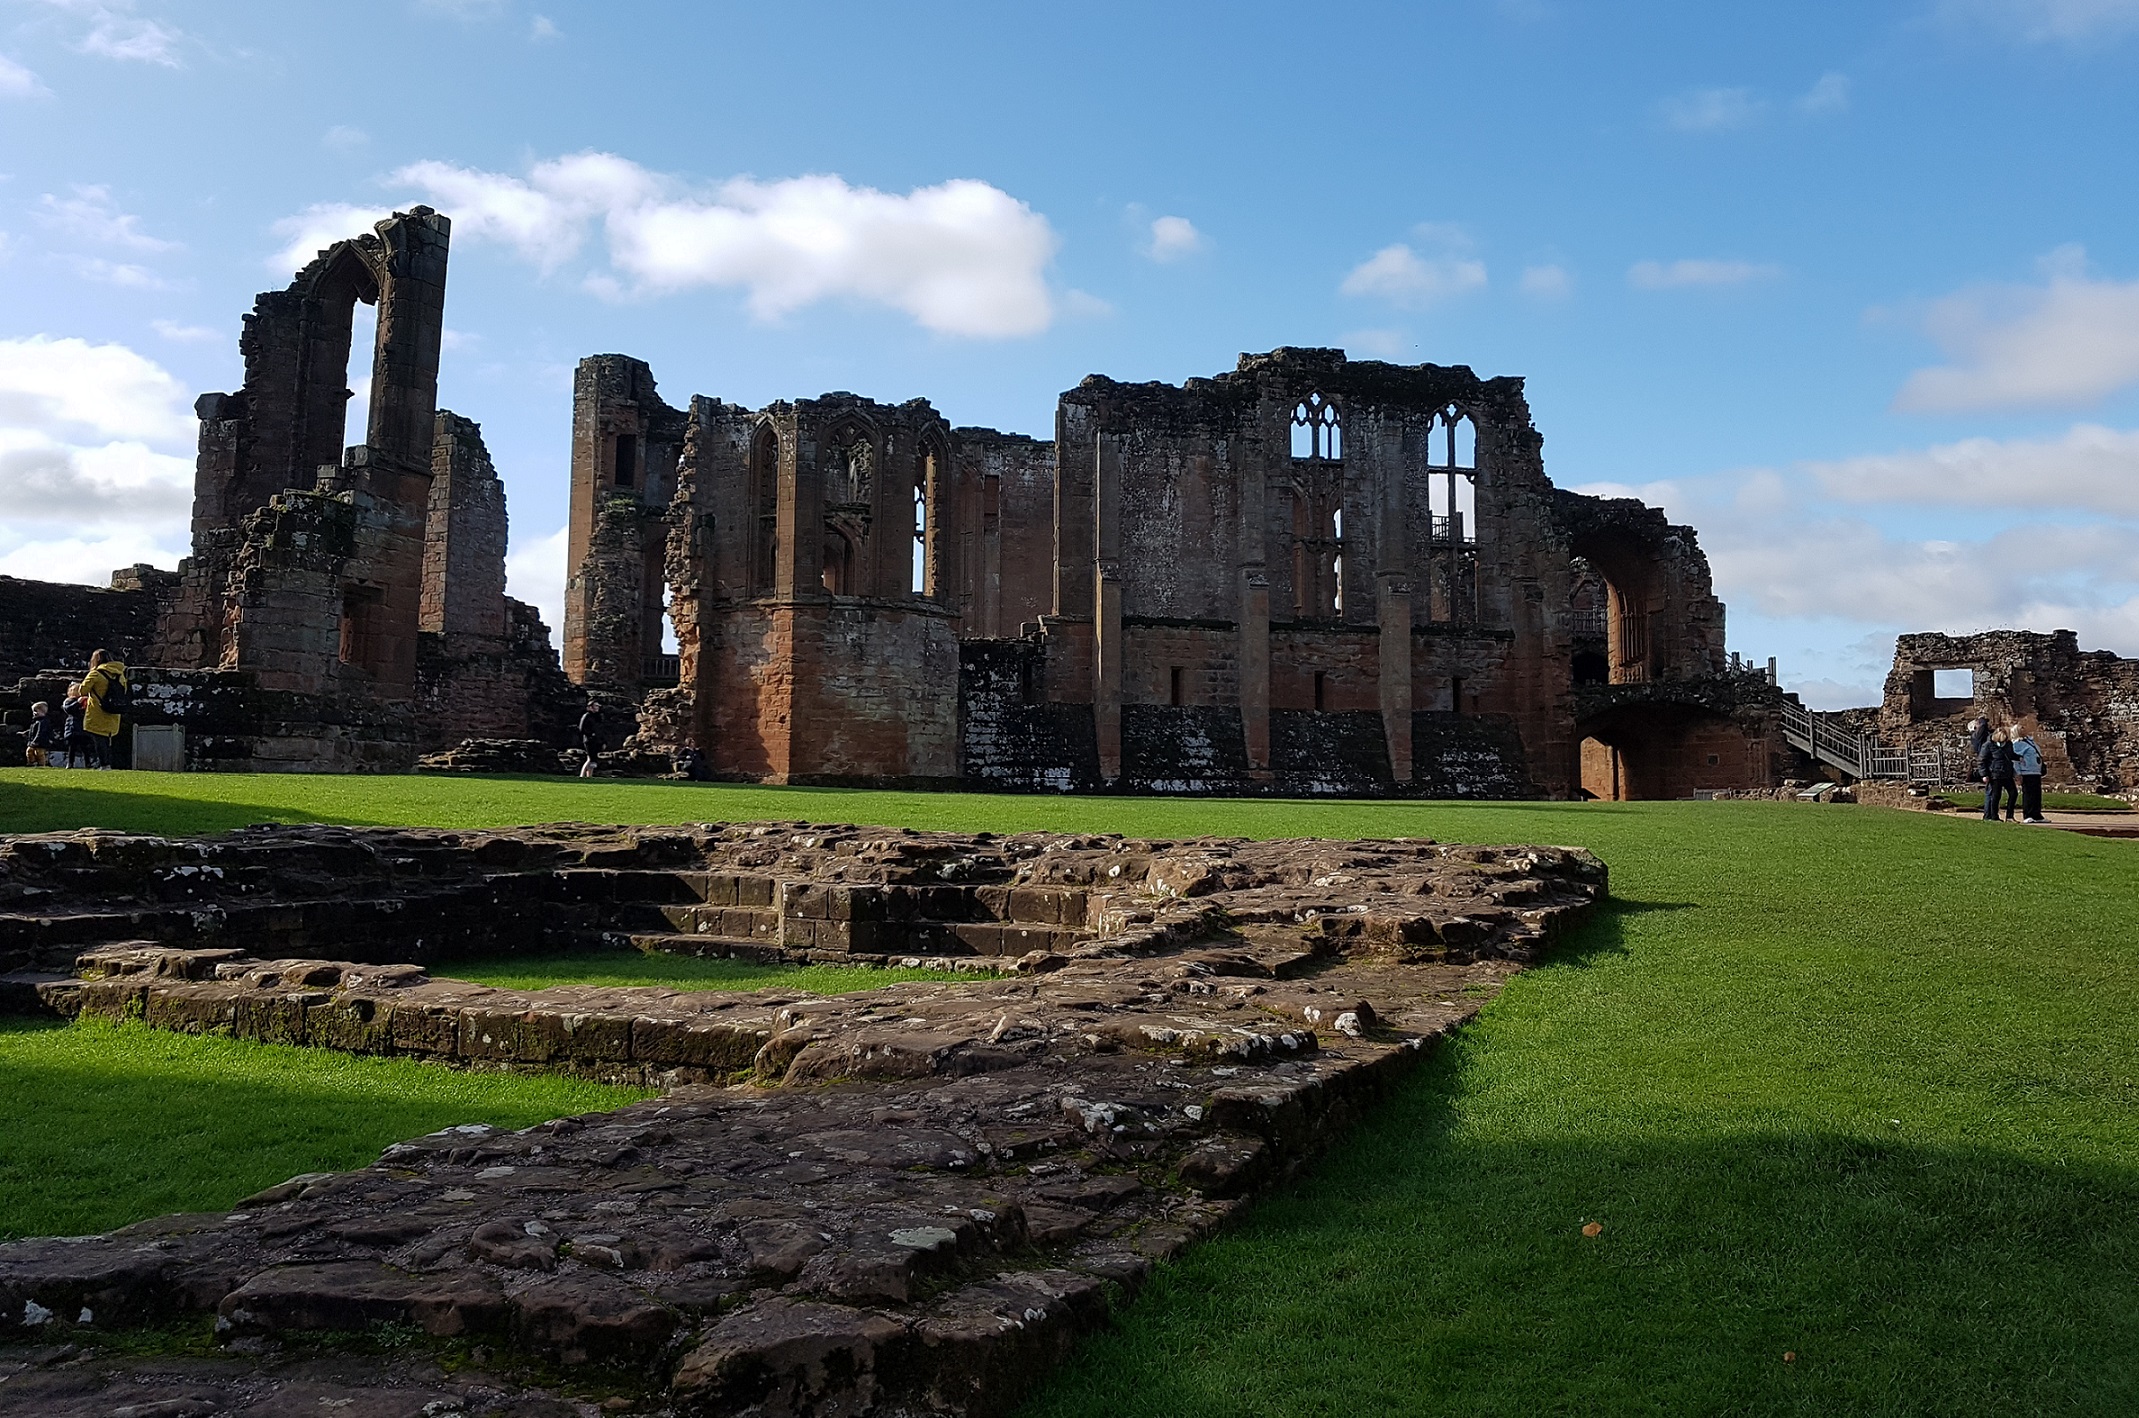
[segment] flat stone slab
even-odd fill
[[[1311,1156],[1543,944],[1605,897],[1603,865],[1574,849],[1445,847],[1426,842],[1134,843],[1102,838],[943,839],[964,845],[944,860],[1104,896],[1088,939],[997,979],[948,976],[847,995],[635,989],[488,990],[411,967],[228,954],[239,941],[197,946],[127,943],[88,951],[71,1002],[39,985],[50,1006],[138,1013],[150,1022],[496,1067],[567,1067],[664,1083],[659,1099],[509,1133],[471,1124],[393,1146],[369,1169],[293,1179],[223,1213],[159,1218],[97,1237],[0,1245],[0,1335],[35,1344],[91,1344],[102,1329],[209,1319],[227,1348],[267,1366],[297,1337],[389,1327],[557,1365],[636,1375],[641,1412],[790,1414],[1003,1413],[1149,1272]],[[97,1360],[114,1385],[135,1361]]]

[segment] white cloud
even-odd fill
[[[115,262],[103,258],[69,255],[60,257],[61,262],[83,279],[127,289],[142,290],[168,290],[174,287],[156,272],[138,264]]]
[[[187,36],[172,26],[139,15],[134,0],[42,0],[46,5],[84,20],[89,26],[75,46],[82,52],[121,61],[150,63],[173,68],[181,67],[178,50]]]
[[[1782,270],[1774,265],[1735,260],[1709,259],[1682,259],[1667,263],[1651,260],[1636,262],[1628,271],[1628,283],[1639,289],[1721,288],[1742,285],[1779,276]]]
[[[1825,114],[1847,111],[1851,101],[1851,82],[1847,76],[1837,72],[1830,72],[1821,76],[1797,102],[1799,110],[1808,114]]]
[[[531,42],[545,42],[561,38],[562,33],[558,26],[547,16],[535,15],[532,20],[529,37]]]
[[[0,55],[0,99],[20,98],[24,99],[48,96],[50,91],[33,71],[4,55]]]
[[[1422,255],[1409,244],[1397,243],[1382,248],[1350,271],[1339,286],[1341,295],[1378,298],[1404,309],[1423,309],[1451,297],[1484,287],[1489,281],[1484,263],[1470,254],[1469,242],[1458,229],[1439,224],[1424,224],[1416,230],[1422,239],[1434,241],[1442,248],[1437,254]]]
[[[1209,246],[1208,238],[1186,218],[1173,215],[1164,215],[1151,222],[1147,241],[1143,249],[1145,255],[1154,261],[1164,263],[1176,261],[1203,251]]]
[[[35,336],[0,340],[0,573],[103,584],[112,568],[144,560],[171,565],[184,544],[191,496],[193,421],[178,382],[158,365],[122,345]]]
[[[370,141],[369,133],[355,125],[339,124],[331,127],[322,135],[321,142],[323,146],[341,153],[353,153],[367,146]]]
[[[1659,105],[1665,124],[1676,130],[1686,132],[1719,132],[1747,126],[1765,111],[1765,103],[1746,88],[1713,87],[1695,90],[1666,99]]]
[[[562,527],[549,534],[518,540],[506,558],[507,590],[509,595],[535,606],[553,632],[561,635],[568,552],[568,528]]]
[[[1348,352],[1386,360],[1394,360],[1400,357],[1412,343],[1407,333],[1401,329],[1370,328],[1350,331],[1341,337],[1340,344]]]
[[[1947,412],[2010,408],[2070,406],[2092,402],[2139,380],[2139,283],[2090,279],[2081,247],[2067,246],[2044,258],[2047,283],[2039,287],[1976,287],[1933,301],[1924,316],[1924,327],[1954,362],[1913,372],[1896,396],[1895,408],[1911,412]]]
[[[612,212],[607,220],[612,261],[645,289],[657,291],[708,285],[743,287],[753,314],[771,320],[826,298],[856,298],[897,308],[937,333],[990,339],[1028,335],[1047,329],[1055,312],[1043,275],[1058,244],[1049,223],[1024,203],[979,180],[954,180],[902,196],[851,186],[836,176],[811,176],[770,183],[740,178],[723,185],[716,200],[652,202]]]
[[[94,345],[77,338],[55,339],[40,335],[0,340],[0,427],[66,436],[87,433],[112,440],[190,446],[195,438],[195,424],[184,389],[164,368],[119,343]]]
[[[269,230],[285,244],[266,259],[266,266],[285,280],[316,258],[320,251],[338,241],[365,234],[379,221],[391,215],[391,208],[334,203],[314,204],[295,215],[275,222]]]
[[[1987,27],[2034,42],[2073,42],[2116,37],[2139,28],[2139,0],[1943,0],[1939,11],[1950,21],[1974,27]]]
[[[223,332],[213,327],[196,325],[189,325],[160,318],[151,321],[151,327],[164,338],[179,343],[201,343],[217,341],[223,337]]]
[[[584,279],[590,290],[617,298],[709,286],[739,288],[754,316],[770,321],[825,299],[853,299],[901,310],[927,329],[959,337],[1000,338],[1036,334],[1053,322],[1057,304],[1044,279],[1058,242],[1048,220],[1011,195],[978,180],[957,179],[901,195],[853,185],[834,175],[817,175],[775,181],[735,178],[702,195],[615,154],[587,152],[536,164],[524,178],[427,160],[398,169],[391,182],[417,191],[453,219],[455,240],[498,241],[547,273],[578,254],[593,223],[601,221],[610,267]],[[275,224],[276,233],[289,239],[277,267],[300,265],[317,246],[360,230],[383,211],[326,203]]]
[[[1573,285],[1572,275],[1563,267],[1555,263],[1526,267],[1520,276],[1519,287],[1524,295],[1541,300],[1561,300],[1571,294]]]
[[[1982,506],[2023,514],[2050,508],[2078,509],[2139,519],[2139,433],[2080,423],[2057,438],[2001,440],[1978,437],[1924,449],[1806,464],[1806,469],[1829,495],[1847,502]]]
[[[157,252],[177,249],[178,243],[153,237],[140,229],[140,216],[119,211],[107,186],[76,183],[69,198],[47,193],[40,198],[36,215],[48,227],[88,242],[146,252]]]

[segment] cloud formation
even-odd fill
[[[1153,219],[1143,253],[1152,260],[1163,264],[1177,261],[1200,252],[1209,246],[1208,238],[1185,217],[1166,215]]]
[[[51,93],[34,72],[4,54],[0,54],[0,99],[24,99],[47,96]]]
[[[145,560],[171,564],[184,546],[191,491],[193,420],[178,382],[160,366],[122,345],[35,336],[0,340],[0,573],[102,584],[114,567]]]
[[[413,163],[392,174],[392,184],[415,191],[454,219],[456,240],[498,241],[547,274],[578,256],[596,222],[602,227],[610,270],[588,277],[589,288],[617,298],[706,287],[740,289],[753,316],[770,321],[824,300],[849,299],[896,309],[937,334],[992,339],[1034,335],[1051,325],[1057,305],[1044,279],[1058,243],[1051,225],[1026,204],[982,181],[959,179],[898,194],[853,185],[834,175],[816,175],[773,181],[736,177],[702,195],[616,154],[589,152],[537,163],[524,178],[433,161]],[[385,213],[365,206],[322,204],[275,224],[286,243],[274,263],[293,270],[323,244],[362,230]]]
[[[1740,87],[1712,87],[1694,90],[1668,98],[1660,104],[1659,109],[1665,123],[1676,131],[1701,133],[1725,131],[1746,126],[1762,115],[1767,105],[1749,89]]]
[[[1409,244],[1398,243],[1383,247],[1349,272],[1338,288],[1345,296],[1378,298],[1404,309],[1424,309],[1452,297],[1487,286],[1488,276],[1485,264],[1471,253],[1469,240],[1456,228],[1428,223],[1416,229],[1421,238],[1436,242],[1441,248],[1438,254],[1422,255]]]
[[[1851,83],[1847,76],[1837,72],[1830,72],[1821,76],[1797,102],[1798,109],[1802,112],[1815,115],[1844,112],[1849,108],[1851,100]]]
[[[2056,438],[1999,440],[1978,437],[1918,450],[1809,463],[1805,468],[1829,495],[1847,502],[1992,507],[2023,514],[2048,509],[2071,509],[2139,519],[2139,433],[2081,423]]]
[[[1667,263],[1651,260],[1636,262],[1628,271],[1628,283],[1638,289],[1652,290],[1731,287],[1774,278],[1781,274],[1781,268],[1774,265],[1736,260],[1708,259],[1681,259]]]
[[[118,61],[148,63],[171,68],[183,67],[179,51],[186,37],[180,29],[139,15],[134,0],[41,0],[47,6],[85,20],[88,26],[75,46],[82,52]]]
[[[1523,294],[1539,300],[1561,300],[1571,294],[1573,283],[1571,273],[1556,263],[1526,267],[1520,276],[1519,287]]]
[[[2139,29],[2139,0],[1942,0],[1939,11],[1948,21],[1972,27],[1987,28],[2032,42],[2074,42],[2119,37]]]
[[[2082,247],[2067,245],[2042,262],[2047,281],[2043,286],[1979,286],[1933,301],[1923,316],[1924,328],[1949,356],[1950,364],[1920,369],[1911,374],[1893,401],[1900,411],[1935,413],[2085,405],[2139,380],[2139,283],[2091,279]]]
[[[107,185],[75,184],[66,198],[50,193],[42,194],[36,210],[37,219],[49,228],[83,241],[147,253],[177,249],[178,243],[160,239],[140,230],[140,216],[120,211]]]

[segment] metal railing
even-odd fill
[[[1608,636],[1607,612],[1602,609],[1576,609],[1571,612],[1571,629],[1574,636],[1580,638],[1603,638]]]
[[[645,658],[642,664],[642,680],[649,683],[677,683],[680,678],[680,655],[657,655]]]
[[[1833,716],[1806,709],[1800,704],[1786,700],[1782,705],[1782,724],[1786,740],[1816,759],[1861,780],[1881,779],[1925,783],[1949,782],[1949,771],[1959,765],[1943,746],[1923,747],[1889,746],[1870,736],[1839,726]]]

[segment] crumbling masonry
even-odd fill
[[[1090,378],[1060,399],[1053,443],[949,425],[926,400],[891,406],[842,393],[754,410],[704,397],[671,408],[642,362],[611,354],[583,361],[576,386],[566,672],[581,684],[644,693],[643,744],[701,750],[719,776],[785,783],[905,782],[1035,790],[1661,797],[1773,783],[1789,769],[1770,683],[1733,667],[1696,534],[1635,501],[1584,497],[1551,486],[1519,379],[1480,380],[1467,369],[1349,361],[1341,351],[1281,349],[1181,387]],[[664,604],[681,651],[673,667],[655,648]]]
[[[81,608],[11,661],[19,699],[57,698],[64,682],[36,672],[85,663],[88,650],[104,644],[136,667],[137,724],[181,724],[189,767],[405,771],[421,751],[472,736],[557,735],[571,692],[534,609],[504,596],[505,499],[476,424],[435,406],[450,226],[446,217],[419,206],[324,251],[285,289],[260,295],[240,337],[246,378],[238,393],[202,395],[191,554],[175,575],[144,567],[115,575],[113,590],[58,597]],[[344,448],[354,307],[361,301],[378,308],[364,441]]]
[[[753,410],[702,396],[671,407],[645,363],[613,354],[584,360],[575,384],[568,581],[561,664],[534,610],[504,596],[505,496],[474,423],[435,406],[450,230],[446,217],[418,206],[326,251],[245,318],[243,388],[202,397],[192,554],[176,573],[133,567],[103,591],[0,580],[0,683],[17,682],[5,712],[64,689],[53,671],[106,644],[137,668],[138,725],[180,724],[189,767],[406,770],[423,751],[487,739],[491,761],[556,765],[579,698],[605,696],[636,731],[629,762],[660,765],[690,747],[722,778],[795,783],[910,783],[1014,790],[1651,797],[1770,785],[1791,771],[1773,684],[1734,665],[1696,534],[1643,505],[1554,489],[1519,379],[1480,379],[1465,368],[1350,361],[1338,350],[1280,349],[1178,387],[1090,378],[1060,398],[1052,442],[952,425],[925,399],[891,406],[842,392]],[[353,313],[359,301],[379,308],[364,441],[344,449]]]

